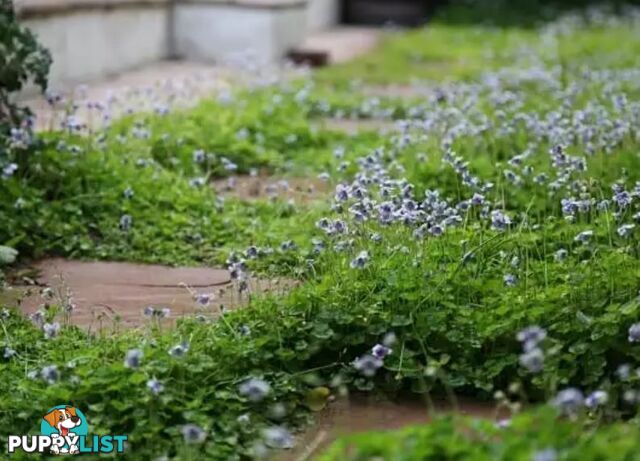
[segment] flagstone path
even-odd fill
[[[234,309],[248,302],[249,294],[239,295],[232,283],[227,269],[213,268],[173,267],[115,262],[82,262],[55,258],[43,260],[33,265],[36,285],[15,284],[14,290],[22,290],[25,296],[20,309],[30,315],[48,303],[74,304],[70,319],[71,323],[93,329],[109,327],[116,324],[121,328],[133,328],[144,324],[149,321],[143,314],[144,307],[169,308],[172,313],[165,323],[172,324],[179,316],[201,314],[208,318],[214,318],[220,315],[222,309]],[[282,293],[296,283],[290,280],[267,280],[254,278],[249,281],[250,293]],[[212,299],[208,307],[199,306],[194,299],[196,294],[211,294]],[[51,289],[53,299],[42,297],[42,291],[47,287]]]
[[[308,177],[291,177],[293,178],[260,175],[256,176],[240,175],[213,181],[212,185],[218,194],[224,197],[235,198],[248,201],[266,199],[287,201],[292,199],[295,204],[307,203],[326,198],[326,194],[332,189],[329,183],[318,178]]]
[[[386,431],[429,422],[430,418],[425,403],[415,399],[394,401],[382,400],[373,396],[361,395],[356,395],[346,398],[341,398],[330,404],[323,410],[317,413],[314,425],[298,437],[295,448],[290,452],[278,458],[282,461],[305,461],[313,459],[338,438],[346,435],[374,431]],[[453,413],[493,420],[498,416],[505,417],[504,412],[497,412],[495,404],[464,398],[457,397],[457,408],[453,409],[451,403],[441,400],[435,400],[434,406],[438,414],[444,414]]]

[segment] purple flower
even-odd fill
[[[60,376],[57,366],[53,365],[49,365],[42,368],[40,375],[48,384],[53,384],[59,380]]]
[[[515,275],[511,274],[505,274],[503,277],[504,284],[508,287],[512,287],[516,285],[517,283],[517,278]]]
[[[353,364],[354,368],[358,371],[363,375],[367,377],[372,377],[376,374],[377,370],[383,366],[383,361],[377,357],[370,355],[366,355],[356,359]]]
[[[471,203],[472,205],[479,206],[483,204],[485,200],[485,197],[482,195],[478,193],[474,193],[474,194],[471,199]]]
[[[512,222],[510,218],[505,214],[498,210],[493,210],[491,213],[491,225],[494,230],[500,231],[504,231]]]
[[[625,238],[629,237],[632,233],[635,227],[635,224],[626,224],[619,227],[618,226],[617,232],[620,237]]]
[[[152,306],[148,306],[144,308],[143,314],[145,317],[162,319],[168,317],[170,314],[170,309],[166,307],[161,308]]]
[[[585,400],[585,404],[588,408],[592,409],[606,404],[608,400],[608,395],[605,391],[599,390],[593,392],[588,396],[587,396]]]
[[[256,402],[263,400],[267,396],[271,390],[270,385],[265,381],[261,379],[255,378],[251,378],[246,381],[240,385],[239,389],[239,393],[246,398],[251,401]]]
[[[5,346],[3,352],[3,358],[8,359],[16,355],[17,353],[15,350],[8,346]]]
[[[362,251],[350,262],[350,267],[356,269],[363,269],[367,264],[369,260],[369,255],[367,251]]]
[[[559,392],[552,402],[553,405],[560,410],[563,415],[574,416],[581,410],[584,405],[584,398],[581,391],[575,388],[568,388]]]
[[[202,163],[205,161],[206,157],[204,150],[195,150],[193,153],[193,161],[196,163]]]
[[[538,373],[543,370],[544,362],[544,355],[541,349],[536,346],[520,355],[519,361],[522,366],[532,373]]]
[[[214,296],[213,294],[198,294],[195,296],[195,300],[197,304],[203,307],[208,307],[210,304]]]
[[[348,200],[349,198],[349,187],[341,184],[338,184],[336,187],[335,200],[339,202],[343,202]]]
[[[638,342],[640,342],[640,323],[635,323],[629,327],[628,334],[628,341],[633,343]]]
[[[557,451],[552,448],[548,448],[543,450],[535,452],[533,456],[532,461],[556,461],[557,459]]]
[[[124,232],[125,232],[129,231],[132,225],[133,220],[131,216],[127,214],[125,214],[121,216],[119,223],[119,228]]]
[[[15,163],[10,163],[2,168],[2,175],[5,179],[10,177],[17,171],[18,167],[19,166]]]
[[[556,262],[560,262],[564,261],[567,257],[568,255],[568,251],[565,249],[558,249],[554,254],[554,259]]]
[[[616,373],[616,374],[620,380],[625,380],[629,379],[631,371],[631,366],[628,364],[622,364],[617,368]]]
[[[587,244],[591,239],[595,233],[591,230],[584,230],[586,231],[581,232],[574,237],[574,241],[584,243],[582,244]]]
[[[271,448],[278,449],[291,449],[294,445],[294,437],[286,428],[278,426],[273,426],[275,427],[270,427],[263,430],[263,437],[266,445]]]
[[[522,330],[516,335],[516,339],[525,345],[525,350],[527,345],[531,345],[535,346],[546,338],[547,334],[545,330],[538,326],[534,325],[526,328]]]
[[[60,330],[60,325],[57,321],[52,323],[45,323],[42,328],[43,328],[44,335],[46,339],[51,339],[55,337],[58,333]]]
[[[125,367],[129,368],[134,369],[138,368],[140,366],[143,355],[142,350],[138,349],[132,349],[127,351],[124,362]]]
[[[254,246],[251,246],[246,250],[245,254],[247,258],[252,259],[257,258],[259,254],[258,248]]]
[[[204,442],[206,438],[206,432],[201,428],[193,424],[187,424],[182,427],[181,431],[185,442],[189,444],[196,444]]]
[[[190,347],[189,343],[185,341],[172,347],[169,351],[169,353],[172,357],[177,358],[181,358],[185,356],[188,351]]]
[[[158,380],[155,377],[149,380],[148,380],[146,384],[148,389],[149,389],[152,394],[157,395],[164,391],[164,385]]]
[[[372,355],[380,359],[384,359],[384,358],[392,353],[392,349],[384,345],[380,344],[376,344],[372,349]]]

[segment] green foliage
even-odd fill
[[[0,135],[7,136],[11,127],[20,127],[29,113],[27,109],[19,107],[12,102],[11,95],[21,90],[25,84],[32,80],[44,91],[47,85],[47,78],[51,61],[50,53],[38,43],[34,35],[25,27],[18,22],[13,9],[12,0],[2,0],[0,4]],[[0,139],[0,149],[5,149],[5,139]]]
[[[592,436],[580,433],[596,421],[631,417],[636,409],[621,397],[640,380],[634,373],[624,382],[616,372],[620,365],[638,363],[638,346],[627,339],[629,327],[640,319],[640,250],[636,229],[626,238],[615,231],[618,224],[631,222],[635,208],[595,207],[566,220],[560,199],[570,196],[611,198],[611,185],[632,191],[640,177],[637,128],[631,126],[620,139],[612,136],[632,118],[633,110],[615,102],[615,90],[637,99],[639,90],[630,78],[612,90],[610,79],[583,75],[585,65],[606,72],[638,65],[640,35],[623,20],[612,26],[600,23],[555,34],[552,48],[544,31],[444,25],[389,36],[378,53],[320,73],[312,79],[234,93],[230,100],[205,101],[191,109],[133,115],[96,133],[47,133],[26,167],[0,181],[0,242],[27,257],[55,255],[77,258],[120,259],[173,264],[220,264],[232,250],[244,251],[251,244],[268,251],[246,263],[251,270],[286,273],[305,282],[280,297],[252,297],[250,305],[208,324],[186,317],[173,330],[156,321],[135,332],[91,334],[67,324],[52,338],[12,309],[0,314],[0,412],[16,416],[0,420],[0,433],[36,432],[44,408],[69,402],[86,411],[96,432],[130,435],[129,459],[247,459],[267,426],[302,427],[311,409],[323,408],[328,389],[335,395],[345,389],[393,394],[454,392],[487,399],[496,391],[516,386],[519,404],[544,403],[566,386],[607,390],[611,402],[574,425],[546,411],[524,414],[504,433],[487,423],[442,419],[432,425],[373,440],[348,440],[331,451],[334,459],[370,459],[530,459],[532,453],[551,446],[566,453],[567,459],[603,459],[605,446],[615,447],[622,460],[635,445],[636,425],[615,425]],[[435,188],[453,206],[473,193],[456,169],[462,166],[488,184],[485,200],[512,217],[514,223],[499,232],[477,207],[459,214],[465,218],[438,237],[415,238],[412,226],[379,224],[375,218],[356,222],[347,211],[354,201],[332,208],[332,199],[292,205],[281,200],[220,199],[210,181],[255,170],[284,177],[307,177],[329,172],[332,182],[350,182],[373,157],[369,180],[384,167],[414,185],[416,201]],[[571,170],[557,189],[539,185],[525,172],[517,186],[505,179],[506,164],[535,144],[525,165],[556,180],[554,164],[546,152],[556,144],[551,132],[534,135],[532,128],[564,111],[575,115],[595,106],[607,144],[591,146],[587,170]],[[351,137],[314,127],[315,118],[326,116],[413,118],[417,123],[387,137],[371,131]],[[443,83],[438,92],[412,99],[367,96],[368,85],[392,82],[402,84],[414,78],[441,81],[465,80],[456,91]],[[518,362],[523,349],[515,333],[535,323],[546,330],[544,370],[528,374]],[[363,376],[352,366],[355,359],[369,353],[389,332],[396,335],[393,351],[375,376]],[[349,221],[348,242],[327,236],[315,226],[318,218],[339,216]],[[240,385],[251,377],[267,380],[272,389],[265,400],[253,404],[240,391]],[[508,83],[494,92],[490,86],[472,86],[484,70],[504,69]],[[517,71],[533,64],[559,72],[564,80],[548,82],[537,73],[521,80]],[[208,433],[204,444],[184,444],[182,425],[195,423]],[[123,362],[128,349],[144,351],[141,367],[128,369]],[[585,155],[587,144],[574,139],[563,153],[573,158]],[[359,271],[350,264],[363,248],[371,259]],[[176,358],[167,351],[185,341],[191,346],[184,357]],[[486,121],[486,129],[466,131],[464,121]],[[57,379],[43,379],[42,370],[54,364],[59,372]],[[155,377],[165,386],[156,396],[146,384]],[[54,303],[45,313],[47,323],[56,320],[57,308]],[[279,250],[280,243],[292,238],[297,250]],[[577,233],[592,231],[589,242],[576,241]],[[428,133],[422,117],[434,116]],[[518,283],[505,284],[505,274],[511,274]],[[327,250],[313,252],[319,239]],[[372,200],[381,191],[371,186]],[[355,443],[356,452],[341,451]]]
[[[490,422],[456,417],[441,417],[428,425],[404,429],[400,431],[377,433],[368,433],[347,437],[335,443],[318,461],[368,461],[374,459],[389,461],[444,461],[463,460],[486,461],[528,461],[532,460],[595,461],[605,459],[619,461],[637,459],[639,431],[634,425],[617,424],[599,428],[596,432],[591,428],[586,430],[581,422],[559,421],[554,411],[544,409],[525,413],[513,419],[508,427],[500,428]]]

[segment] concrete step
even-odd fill
[[[377,27],[340,26],[312,34],[306,38],[300,46],[294,48],[289,55],[295,62],[306,63],[317,66],[347,62],[371,51],[376,47],[382,36],[382,29]]]

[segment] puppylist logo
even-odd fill
[[[88,436],[89,425],[83,412],[79,409],[69,405],[59,405],[52,408],[44,415],[40,424],[40,435],[9,435],[7,444],[9,453],[14,453],[19,450],[29,453],[72,454],[105,453],[123,453],[127,439],[127,435]]]

